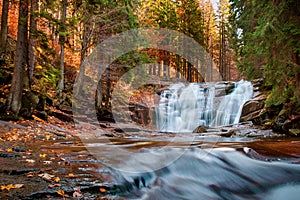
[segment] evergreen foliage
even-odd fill
[[[232,15],[231,22],[233,30],[233,46],[236,51],[240,70],[246,74],[250,78],[257,78],[264,77],[266,85],[271,85],[273,88],[272,92],[268,99],[269,105],[277,105],[291,102],[300,104],[300,90],[299,86],[300,62],[300,8],[298,0],[271,1],[265,0],[259,1],[231,0],[231,9]]]

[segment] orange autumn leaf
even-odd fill
[[[74,178],[76,176],[72,173],[69,173],[68,176],[70,178]]]
[[[59,177],[55,177],[54,180],[56,183],[60,182],[60,178]]]
[[[45,136],[46,140],[49,140],[51,136],[49,135],[47,135]]]
[[[14,188],[14,185],[10,184],[9,185],[5,186],[7,185],[1,185],[0,188],[2,191],[5,190],[9,191],[10,189]]]
[[[107,190],[104,188],[100,188],[100,192],[103,193],[105,193]]]
[[[12,152],[14,151],[10,148],[8,148],[7,147],[6,152]]]
[[[45,158],[47,154],[40,154],[40,158]]]
[[[66,194],[63,190],[60,190],[56,191],[56,193],[64,197],[68,197],[70,195]]]
[[[36,121],[42,122],[43,120],[38,117],[34,115],[32,115],[33,119]]]
[[[24,184],[16,184],[12,185],[14,184],[10,184],[8,185],[1,185],[0,187],[1,191],[5,190],[9,191],[11,189],[18,189],[24,186]]]

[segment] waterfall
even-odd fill
[[[221,126],[238,123],[241,115],[243,104],[253,96],[253,88],[251,83],[243,80],[232,84],[223,82],[217,83],[191,83],[187,86],[181,83],[171,85],[168,89],[161,92],[159,104],[155,107],[156,115],[156,125],[158,130],[164,132],[192,132],[198,125],[209,126]]]

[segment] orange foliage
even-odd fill
[[[8,35],[14,39],[16,39],[17,35],[18,19],[18,10],[19,6],[18,5],[18,1],[14,1],[10,3],[9,8],[8,25]],[[0,1],[0,17],[1,19],[2,11],[2,1]]]

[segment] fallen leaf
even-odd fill
[[[26,159],[25,161],[29,163],[34,163],[36,161],[32,159]]]
[[[60,187],[62,185],[60,184],[50,184],[47,186],[51,188],[56,187]]]
[[[76,176],[72,173],[69,173],[68,176],[70,178],[74,178]]]
[[[19,189],[17,188],[21,188],[25,185],[23,184],[14,184],[14,188]]]
[[[82,194],[78,192],[74,192],[73,195],[73,197],[77,198],[75,197],[81,197],[82,195]]]
[[[39,121],[40,122],[45,121],[40,118],[34,115],[32,115],[32,116],[35,121]]]
[[[10,189],[14,188],[14,185],[10,184],[8,185],[1,185],[0,188],[2,191],[5,190],[9,191]]]
[[[64,197],[69,197],[68,193],[67,195],[63,190],[60,190],[56,191],[56,193]]]
[[[33,177],[34,176],[34,172],[28,172],[26,176],[29,177]]]
[[[40,154],[40,158],[45,158],[47,154]]]
[[[46,140],[49,140],[51,136],[52,135],[47,135],[45,136]]]
[[[101,193],[105,193],[107,190],[105,188],[101,188],[100,186],[100,191]]]
[[[46,173],[42,173],[44,174],[39,174],[38,176],[46,180],[51,180],[56,176]]]
[[[59,177],[55,177],[54,180],[56,183],[60,182],[60,178]]]
[[[14,151],[10,148],[8,148],[7,147],[6,152],[12,152]]]

